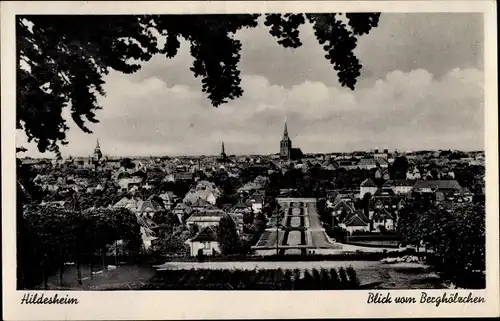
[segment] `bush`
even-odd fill
[[[311,272],[307,270],[302,274],[299,269],[291,270],[274,269],[272,270],[237,270],[223,269],[219,270],[201,269],[169,270],[157,271],[157,276],[141,289],[150,290],[165,290],[169,289],[184,290],[268,290],[327,290],[350,289],[359,289],[360,284],[355,271],[352,267],[346,269],[341,268],[338,273],[335,269],[325,270],[321,270],[313,269]]]

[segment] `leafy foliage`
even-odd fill
[[[402,210],[400,215],[399,230],[408,244],[419,245],[421,241],[433,253],[430,257],[430,262],[440,271],[457,284],[464,284],[468,287],[468,282],[477,273],[481,274],[485,269],[485,209],[483,204],[468,204],[449,210],[442,209],[434,206],[410,206]]]
[[[238,253],[240,240],[238,234],[236,225],[232,218],[226,215],[220,219],[219,223],[218,232],[218,236],[219,244],[222,254],[227,255]]]
[[[395,158],[394,162],[390,168],[389,168],[391,179],[405,179],[406,177],[406,171],[407,173],[409,167],[409,163],[406,157],[402,156],[399,156]]]
[[[46,282],[49,274],[55,269],[60,267],[66,262],[81,262],[84,258],[93,256],[106,250],[108,245],[113,243],[117,240],[123,240],[127,242],[127,250],[130,255],[137,255],[142,247],[142,241],[140,235],[140,228],[135,215],[125,209],[110,210],[106,209],[99,209],[90,211],[70,211],[56,207],[35,205],[25,207],[22,213],[24,217],[24,229],[18,239],[18,260],[28,263],[19,265],[20,271],[18,287],[23,288],[32,288],[42,282]]]
[[[73,121],[85,132],[91,133],[85,122],[97,123],[95,111],[102,108],[98,102],[98,98],[105,95],[103,77],[113,70],[129,74],[140,70],[140,61],[148,61],[153,55],[161,54],[171,59],[178,53],[181,38],[190,43],[190,52],[195,60],[190,68],[195,77],[201,77],[202,90],[215,107],[242,96],[243,92],[238,66],[242,44],[234,36],[238,30],[257,27],[259,14],[202,15],[137,15],[115,16],[83,15],[74,16],[62,15],[40,15],[18,16],[16,22],[18,59],[17,66],[17,128],[25,131],[29,141],[34,141],[41,152],[50,151],[58,153],[60,144],[67,144],[66,133],[68,126],[62,116],[62,109],[70,108]],[[362,66],[353,53],[358,37],[365,34],[378,25],[379,13],[352,13],[344,15],[332,13],[328,14],[267,14],[264,22],[272,36],[276,37],[279,44],[286,48],[296,48],[302,45],[298,28],[307,21],[312,24],[316,38],[326,52],[325,58],[329,60],[337,74],[341,85],[353,90]],[[166,39],[163,48],[159,48],[157,34]]]

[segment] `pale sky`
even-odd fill
[[[434,149],[484,149],[483,62],[483,22],[481,14],[442,13],[413,13],[409,14],[383,13],[378,27],[359,39],[356,54],[363,67],[355,92],[339,86],[336,74],[327,60],[309,25],[300,28],[303,46],[297,49],[286,49],[278,45],[263,24],[254,29],[240,31],[235,35],[243,44],[240,65],[244,93],[241,98],[217,108],[211,106],[205,94],[201,92],[200,79],[195,79],[189,68],[192,61],[187,43],[182,43],[178,55],[172,60],[159,55],[146,63],[140,71],[132,75],[112,73],[105,78],[107,97],[101,100],[103,109],[96,113],[100,123],[88,125],[94,134],[85,134],[69,119],[68,145],[61,148],[63,155],[83,156],[91,154],[98,137],[104,155],[125,156],[218,154],[223,140],[228,154],[266,154],[278,152],[285,116],[293,144],[305,153],[369,150],[376,147],[403,150]],[[26,145],[24,135],[19,134],[16,141],[29,149],[25,156],[42,156],[33,145]]]

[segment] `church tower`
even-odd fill
[[[224,142],[222,142],[221,147],[221,152],[220,156],[222,159],[226,158],[225,149]]]
[[[220,155],[218,159],[218,161],[222,163],[226,163],[228,161],[227,156],[225,152],[225,149],[224,142],[222,142],[221,147],[221,151]]]
[[[284,131],[282,139],[280,143],[280,154],[281,158],[286,160],[290,160],[291,156],[292,144],[291,140],[288,135],[287,124],[285,119]]]
[[[102,154],[99,143],[99,141],[97,138],[96,148],[95,146],[93,157],[96,162],[100,161],[102,157]]]

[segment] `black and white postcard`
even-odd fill
[[[454,316],[499,316],[499,257],[496,6],[493,1],[448,1],[190,2],[14,2],[2,2],[2,221],[4,318],[8,320],[294,318]]]

